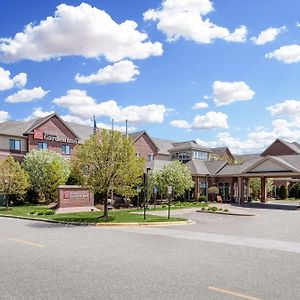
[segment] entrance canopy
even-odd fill
[[[286,155],[284,156],[268,156],[256,158],[239,165],[226,165],[223,169],[218,172],[217,176],[250,177],[282,177],[291,177],[300,176],[300,155]]]

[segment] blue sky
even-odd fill
[[[300,142],[300,103],[299,90],[300,52],[299,1],[291,0],[263,1],[211,0],[146,0],[113,0],[75,1],[1,0],[0,8],[0,122],[9,118],[21,120],[45,115],[55,110],[68,121],[90,124],[95,113],[99,126],[109,125],[112,117],[116,122],[117,128],[123,129],[126,118],[132,130],[147,130],[152,136],[175,140],[195,140],[206,146],[229,146],[233,152],[243,153],[260,151],[276,137]]]

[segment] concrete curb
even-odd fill
[[[95,226],[98,227],[105,227],[109,226],[116,227],[118,226],[123,227],[130,227],[149,226],[165,226],[184,225],[189,225],[194,223],[196,223],[191,220],[189,220],[185,221],[161,222],[141,222],[123,223],[96,223]]]
[[[164,226],[183,225],[189,225],[195,223],[191,220],[184,221],[156,222],[146,222],[118,223],[98,223],[76,222],[70,222],[53,220],[40,218],[34,218],[30,217],[18,216],[6,215],[0,214],[0,217],[18,219],[19,219],[44,222],[49,223],[60,224],[77,226],[81,226],[102,227],[118,227],[116,226],[124,227],[129,226],[127,227],[138,226]]]
[[[200,213],[215,214],[225,215],[236,216],[256,216],[256,214],[238,213],[229,212],[215,211],[216,212],[212,211],[201,211],[197,210],[196,212]]]

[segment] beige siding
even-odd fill
[[[21,151],[24,152],[22,151],[26,152],[27,150],[27,139],[25,138],[16,137],[10,136],[6,136],[2,135],[4,136],[0,136],[0,150],[5,150],[9,151],[9,140],[12,139],[21,140]]]

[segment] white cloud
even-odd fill
[[[192,123],[190,123],[185,120],[174,120],[170,122],[170,125],[179,128],[185,129],[192,130],[192,129],[197,130],[211,129],[218,128],[228,128],[228,124],[227,122],[228,116],[225,114],[221,112],[209,111],[211,112],[208,112],[204,115],[196,115],[194,118]]]
[[[286,31],[286,27],[284,26],[279,28],[271,27],[261,32],[258,36],[259,37],[252,37],[251,40],[254,44],[259,45],[263,45],[269,42],[271,42],[275,40],[279,34],[284,32]]]
[[[66,95],[53,100],[54,103],[61,107],[67,108],[71,115],[77,116],[83,119],[90,118],[94,115],[98,117],[104,116],[112,118],[117,122],[122,122],[126,120],[136,123],[162,123],[166,114],[169,110],[164,105],[156,104],[145,105],[141,106],[133,105],[121,108],[115,100],[111,100],[99,103],[97,103],[95,99],[87,95],[87,91],[75,89],[76,90],[68,90]]]
[[[9,113],[5,111],[0,111],[0,123],[8,120],[9,118]]]
[[[208,108],[208,104],[205,102],[199,102],[197,103],[191,108],[196,109],[203,109]]]
[[[8,96],[5,100],[5,102],[12,103],[29,102],[33,101],[37,99],[42,99],[49,91],[42,90],[44,89],[40,87],[36,87],[32,89],[23,89],[19,91],[12,95]]]
[[[110,83],[124,83],[136,80],[136,76],[140,74],[138,67],[128,60],[124,60],[116,63],[112,65],[109,65],[103,68],[98,70],[98,72],[87,76],[79,75],[81,74],[76,74],[75,79],[78,83],[83,83],[87,84],[92,83],[102,84],[102,85]]]
[[[32,119],[41,118],[45,117],[55,112],[53,111],[43,111],[41,107],[36,107],[30,115],[24,119],[24,121],[28,121]]]
[[[11,75],[10,71],[4,69],[0,67],[0,91],[2,91],[10,89],[16,86],[21,88],[25,86],[27,82],[27,74],[25,73],[20,73],[12,78],[11,79]]]
[[[157,28],[164,33],[169,41],[175,41],[180,38],[184,38],[187,40],[192,40],[198,43],[205,44],[211,43],[216,39],[221,39],[233,42],[243,42],[246,40],[247,30],[246,26],[240,26],[231,33],[227,28],[219,26],[211,22],[208,18],[204,19],[203,17],[213,11],[213,3],[209,0],[163,0],[161,7],[157,9],[150,9],[144,13],[144,20],[158,21]]]
[[[19,73],[18,75],[14,76],[13,80],[16,87],[17,86],[19,88],[23,88],[27,83],[27,74],[25,73]]]
[[[206,141],[198,139],[197,138],[197,142],[202,145],[209,147],[213,147],[228,146],[232,152],[237,154],[244,153],[260,153],[269,146],[272,142],[278,138],[291,142],[300,141],[300,117],[296,116],[290,116],[286,115],[287,119],[276,119],[272,121],[270,128],[267,128],[262,126],[258,126],[251,130],[251,128],[244,138],[239,138],[232,136],[232,134],[228,132],[221,132],[217,134],[214,140],[210,141]]]
[[[274,58],[286,64],[290,64],[299,62],[300,60],[300,45],[294,44],[290,45],[283,46],[276,50],[272,52],[266,54],[265,57],[270,59]]]
[[[300,114],[300,101],[292,99],[289,99],[284,101],[268,107],[266,109],[274,116],[280,116],[278,115],[285,116],[296,116]]]
[[[213,84],[213,96],[212,94],[213,99],[217,106],[226,105],[230,104],[237,101],[243,101],[250,100],[254,97],[255,93],[244,81],[236,82],[227,82],[215,81]]]
[[[117,61],[125,58],[138,59],[145,59],[152,55],[157,56],[162,55],[162,44],[157,42],[153,43],[149,41],[147,34],[137,30],[137,23],[131,20],[127,20],[120,24],[116,23],[109,14],[104,11],[85,3],[83,3],[76,7],[64,4],[60,4],[57,8],[54,17],[50,16],[36,25],[31,23],[26,26],[23,32],[19,32],[12,38],[4,38],[0,39],[0,59],[4,62],[14,62],[23,59],[38,61],[48,60],[52,58],[58,58],[71,55],[79,55],[88,58],[98,58],[103,55],[108,61]]]

